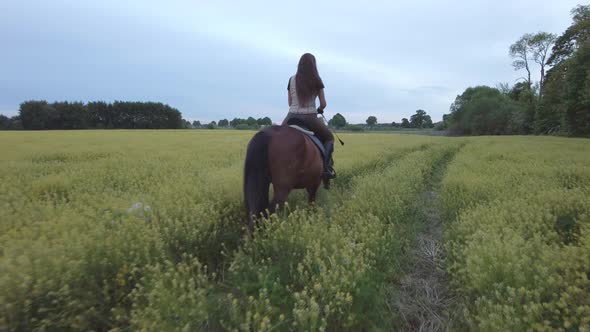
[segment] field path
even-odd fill
[[[441,208],[438,193],[447,167],[458,150],[454,150],[448,154],[433,166],[430,180],[420,199],[417,219],[423,221],[422,229],[417,235],[414,245],[410,253],[412,262],[408,267],[405,275],[401,278],[398,294],[394,297],[392,305],[398,310],[401,319],[400,328],[404,330],[421,331],[450,331],[451,323],[448,312],[453,302],[453,297],[448,287],[448,276],[446,271],[445,256],[443,241],[443,229]]]

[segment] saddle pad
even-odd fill
[[[297,125],[289,125],[289,127],[293,128],[302,132],[306,134],[311,136],[315,135],[314,132],[307,130],[306,129],[301,127]]]

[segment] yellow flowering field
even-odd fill
[[[148,331],[193,330],[229,331],[399,330],[401,317],[392,301],[411,256],[417,233],[424,227],[422,194],[431,187],[435,170],[446,169],[440,188],[441,212],[444,217],[448,269],[461,313],[458,326],[486,330],[555,329],[588,328],[590,239],[588,231],[589,223],[590,148],[588,141],[547,137],[504,137],[456,138],[385,134],[342,134],[346,146],[338,146],[335,155],[338,177],[331,191],[321,190],[317,204],[310,208],[302,191],[293,193],[285,210],[272,216],[251,239],[244,229],[245,212],[242,200],[242,169],[246,145],[254,132],[211,130],[0,132],[0,330],[144,330]]]
[[[567,139],[551,137],[498,137],[494,138],[472,138],[451,163],[443,180],[441,196],[446,217],[447,260],[453,283],[461,299],[460,310],[466,329],[490,331],[590,331],[590,142],[586,139]]]

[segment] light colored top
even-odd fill
[[[291,97],[291,104],[289,110],[290,113],[299,114],[315,114],[317,111],[316,102],[315,102],[317,95],[314,95],[312,99],[307,101],[306,103],[300,103],[298,99],[296,87],[296,81],[295,76],[292,76],[289,81],[288,90]]]

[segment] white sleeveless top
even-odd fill
[[[317,95],[312,98],[305,103],[300,103],[298,99],[296,87],[296,81],[295,76],[292,76],[289,81],[288,88],[289,93],[291,97],[291,105],[289,109],[289,113],[300,114],[315,114],[317,111],[316,102],[315,102]]]

